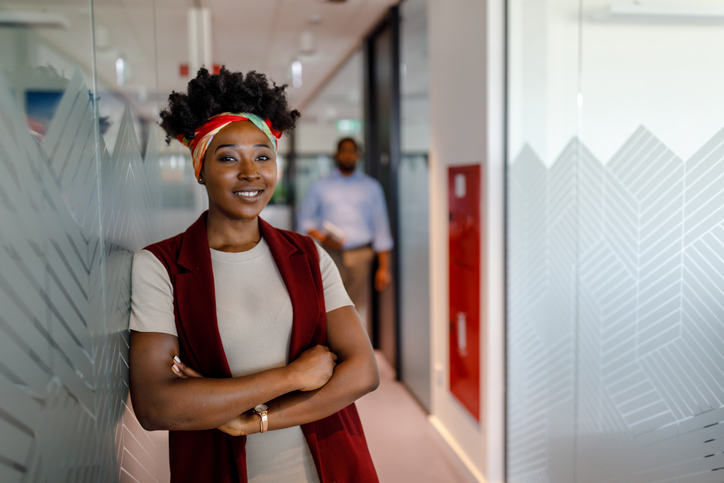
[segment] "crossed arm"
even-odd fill
[[[269,406],[269,430],[275,430],[311,422],[331,415],[377,387],[379,379],[375,358],[368,338],[354,307],[346,306],[327,313],[327,346],[316,346],[306,351],[297,359],[286,366],[242,377],[218,379],[197,377],[192,368],[181,365],[178,375],[172,371],[173,357],[179,354],[178,339],[170,334],[132,332],[130,351],[130,388],[136,414],[144,429],[199,430],[233,426],[232,434],[250,434],[259,431],[259,418],[249,410],[262,402]]]

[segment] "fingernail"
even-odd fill
[[[180,363],[181,363],[181,361],[179,357],[178,356],[174,356],[173,359],[175,362]]]
[[[180,371],[179,367],[175,364],[173,364],[172,368],[174,371],[175,372],[180,372]]]

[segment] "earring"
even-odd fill
[[[199,184],[204,184],[204,181],[202,176],[199,176],[198,181]]]

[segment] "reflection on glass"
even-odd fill
[[[157,84],[152,3],[132,9],[115,0],[93,5],[86,1],[65,0],[58,2],[19,2],[0,6],[0,13],[11,13],[0,26],[0,227],[0,415],[0,482],[39,481],[111,482],[129,478],[138,481],[164,481],[166,468],[155,463],[163,459],[164,441],[154,441],[142,431],[131,411],[127,384],[128,315],[130,304],[130,264],[133,252],[157,239],[156,214],[160,201],[158,132],[152,127],[157,107],[146,96]],[[115,66],[107,76],[104,59],[117,56],[124,50],[124,91],[116,89]],[[103,40],[103,25],[116,25]],[[139,33],[134,38],[122,34],[125,30]]]

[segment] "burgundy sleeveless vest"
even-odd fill
[[[186,232],[147,247],[167,269],[173,288],[175,313],[181,359],[207,377],[232,377],[217,326],[214,282],[206,229],[206,212]],[[326,344],[326,314],[318,254],[315,244],[309,237],[274,228],[259,218],[260,230],[269,247],[290,297],[293,309],[293,322],[289,359],[294,361],[305,349],[318,344]],[[378,481],[355,405],[352,404],[329,417],[301,426],[315,463],[321,483],[342,482],[374,482]],[[233,437],[214,429],[202,431],[169,431],[171,483],[201,482],[247,483],[245,449],[246,437]]]

